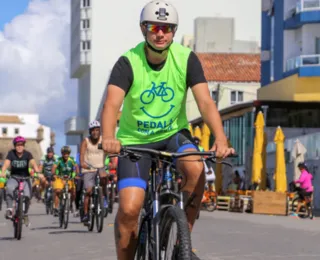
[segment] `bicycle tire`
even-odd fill
[[[115,197],[115,189],[114,184],[112,181],[111,187],[111,191],[110,193],[111,195],[109,199],[109,203],[108,205],[109,209],[108,209],[110,214],[114,213],[113,212],[113,208]]]
[[[20,196],[20,197],[18,201],[18,214],[16,219],[17,237],[16,235],[17,240],[20,240],[22,235],[22,227],[23,211],[23,196]]]
[[[64,206],[65,204],[64,213],[64,229],[67,229],[69,220],[70,204],[69,192],[68,194],[67,192],[65,201]]]
[[[103,196],[102,188],[100,186],[98,189],[98,194],[96,195],[95,202],[95,210],[96,224],[97,232],[100,233],[101,233],[103,229],[104,219],[104,211],[107,211],[107,209],[104,209]]]
[[[168,206],[170,207],[163,208],[161,213],[160,230],[160,246],[159,244],[160,252],[160,258],[161,256],[161,251],[167,249],[167,245],[169,238],[169,233],[173,222],[175,222],[177,226],[177,240],[179,240],[179,252],[175,254],[175,259],[180,260],[192,260],[192,251],[191,238],[188,224],[186,216],[184,211],[177,206]],[[173,258],[172,255],[169,259],[174,259]],[[168,259],[165,257],[164,259]]]
[[[149,246],[150,230],[148,221],[146,218],[146,211],[143,207],[140,213],[138,225],[138,237],[136,250],[135,255],[135,260],[143,260],[152,259],[149,257]]]
[[[211,202],[205,204],[205,207],[208,212],[212,212],[215,211],[216,207],[215,203],[213,202],[215,201],[211,201]]]
[[[60,198],[59,213],[59,227],[62,228],[64,221],[64,211],[65,209],[62,196]]]
[[[84,216],[84,204],[85,194],[83,190],[81,192],[81,198],[79,202],[79,214],[80,220],[82,220]]]
[[[302,204],[300,210],[300,212],[304,212],[307,214],[298,214],[298,217],[302,219],[308,218],[310,217],[310,213],[308,207],[304,204]],[[295,201],[299,200],[299,197],[297,197],[293,199],[292,204],[292,212],[296,212],[294,210],[294,205]]]
[[[2,209],[2,203],[4,199],[4,189],[2,188],[0,188],[0,212]]]
[[[108,183],[106,186],[106,197],[108,198],[104,198],[108,201],[109,204],[110,202],[110,188],[108,187],[109,185]],[[104,216],[106,219],[109,213],[109,206],[110,206],[108,203],[108,208],[105,209],[103,215],[104,213]]]
[[[89,214],[89,220],[88,227],[88,231],[93,231],[94,225],[95,216],[94,215],[94,210],[96,209],[92,208],[92,202],[91,202],[93,198],[92,194],[89,198],[89,204],[88,202],[89,208],[88,212]],[[93,195],[93,192],[92,193]]]

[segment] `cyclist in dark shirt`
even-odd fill
[[[26,140],[23,136],[18,136],[13,139],[14,148],[9,152],[2,168],[2,172],[6,172],[6,170],[11,166],[11,176],[21,177],[25,177],[30,176],[29,169],[28,171],[29,165],[36,171],[34,172],[39,172],[38,166],[33,158],[32,154],[25,149]],[[7,210],[5,216],[7,218],[12,218],[13,203],[14,195],[14,191],[18,186],[17,180],[13,178],[9,178],[6,185],[6,194]],[[31,195],[31,182],[26,180],[24,184],[24,195],[26,196],[25,219],[25,224],[28,225],[29,221],[27,214],[29,206]],[[38,176],[42,179],[44,175],[41,174]],[[1,174],[0,177],[4,177]]]

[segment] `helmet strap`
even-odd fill
[[[171,45],[173,42],[173,40],[170,44],[169,43],[167,47],[162,50],[158,50],[153,47],[148,41],[146,35],[145,37],[145,41],[148,48],[152,50],[152,51],[156,53],[161,54],[169,49]]]

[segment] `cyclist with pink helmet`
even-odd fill
[[[37,164],[32,155],[29,151],[25,150],[25,146],[26,140],[23,136],[18,136],[13,139],[14,150],[13,148],[8,154],[2,168],[2,172],[6,172],[6,170],[11,166],[11,176],[22,177],[20,176],[26,177],[30,175],[28,168],[29,168],[29,164],[36,172],[40,172],[39,171]],[[9,178],[7,182],[6,189],[7,209],[5,217],[9,219],[12,217],[13,202],[14,196],[14,191],[18,186],[17,180],[13,178]],[[26,197],[25,219],[25,224],[28,225],[29,221],[27,214],[30,202],[31,194],[31,185],[30,181],[25,181],[24,190],[24,194]],[[38,174],[40,178],[43,178],[42,174]],[[0,177],[2,177],[3,173]]]

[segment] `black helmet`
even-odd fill
[[[54,151],[53,147],[48,147],[47,149],[47,153],[54,153]]]
[[[70,154],[71,152],[71,150],[69,146],[64,146],[61,148],[61,152],[62,154],[66,153]]]
[[[307,169],[307,166],[305,162],[300,162],[297,167],[300,168]]]

